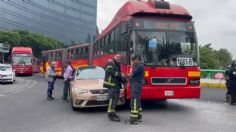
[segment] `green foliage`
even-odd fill
[[[211,47],[211,44],[206,44],[208,45],[200,46],[200,65],[202,69],[217,69],[225,67],[231,64],[232,62],[232,56],[230,52],[226,49],[222,49],[216,50]]]
[[[39,33],[34,33],[24,30],[15,30],[8,32],[0,31],[0,42],[7,43],[9,44],[12,49],[12,47],[21,46],[32,47],[34,54],[37,57],[41,57],[41,51],[55,49],[61,48],[65,45],[63,43],[56,40],[52,38],[47,37]]]

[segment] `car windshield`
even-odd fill
[[[0,71],[11,71],[11,67],[9,66],[0,66]]]
[[[104,79],[105,77],[105,70],[103,68],[99,67],[94,67],[96,68],[92,67],[94,68],[87,68],[79,69],[77,72],[76,79],[79,80],[94,79]]]
[[[32,65],[32,56],[27,54],[14,54],[13,57],[13,64],[16,65]]]

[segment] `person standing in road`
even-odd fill
[[[131,97],[130,108],[131,106],[130,122],[131,124],[135,124],[142,120],[142,115],[141,98],[142,87],[142,83],[144,78],[144,66],[141,61],[141,56],[137,55],[135,55],[132,59],[132,69],[133,69],[130,76],[130,81],[131,93]]]
[[[54,88],[54,84],[56,80],[57,75],[55,71],[56,63],[54,62],[52,62],[50,66],[47,67],[46,78],[46,79],[48,83],[47,98],[47,100],[52,100],[56,98],[52,97],[52,93]]]
[[[105,68],[106,76],[105,74],[104,85],[102,85],[106,88],[108,88],[108,91],[109,105],[107,110],[108,114],[108,119],[109,117],[110,121],[114,121],[119,122],[120,120],[119,116],[116,113],[116,108],[118,101],[120,93],[120,89],[122,88],[122,83],[125,83],[125,78],[124,74],[122,74],[120,66],[121,56],[120,54],[116,54],[113,59],[114,60],[109,60],[106,65]]]
[[[236,104],[236,63],[233,63],[231,66],[230,70],[228,71],[227,72],[226,86],[228,86],[228,90],[226,96],[227,96],[226,98],[229,103],[230,101],[230,103],[232,106],[235,102]]]
[[[68,96],[68,92],[70,85],[70,78],[71,78],[73,73],[73,69],[71,65],[71,62],[69,61],[68,60],[67,64],[64,74],[63,78],[64,76],[64,84],[63,95],[61,99],[61,100],[66,101]]]

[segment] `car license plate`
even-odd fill
[[[104,101],[108,100],[108,96],[106,95],[100,95],[102,96],[97,96],[97,101]]]
[[[167,97],[171,96],[174,96],[174,91],[165,91],[165,96],[169,96]]]
[[[193,63],[193,59],[191,58],[177,58],[177,66],[193,66],[194,64]]]

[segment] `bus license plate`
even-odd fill
[[[107,95],[103,95],[101,96],[97,96],[97,101],[104,101],[108,100],[108,96]]]
[[[165,96],[169,96],[167,97],[171,96],[174,96],[174,91],[165,91]]]
[[[193,66],[193,59],[191,58],[177,58],[177,66]]]

